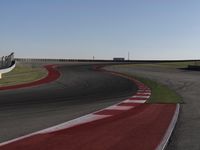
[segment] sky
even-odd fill
[[[200,0],[0,0],[0,55],[6,55],[11,52],[15,52],[15,57],[26,58],[64,58],[91,59],[95,56],[95,59],[111,59],[114,57],[123,57],[127,58],[128,52],[130,52],[130,59],[134,60],[155,59],[200,59]]]

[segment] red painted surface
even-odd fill
[[[133,95],[136,96],[149,96],[151,94],[135,94],[137,95]]]
[[[45,68],[47,69],[48,73],[48,75],[42,79],[32,82],[28,83],[21,84],[17,85],[2,87],[0,87],[0,90],[8,90],[21,88],[30,87],[46,83],[53,81],[59,78],[60,74],[55,68],[54,70],[54,66],[56,65],[46,65]]]
[[[0,146],[0,150],[67,150],[155,150],[162,140],[172,120],[174,113],[176,109],[176,104],[152,104],[130,103],[122,102],[116,106],[128,107],[132,106],[132,109],[128,110],[118,110],[111,107],[111,109],[105,109],[98,112],[92,113],[95,115],[105,115],[110,117],[105,118],[83,124],[77,124],[76,126],[49,133],[39,132],[42,134],[37,134],[23,139],[12,142],[3,146]],[[140,94],[137,94],[138,98],[131,98],[128,100],[146,100],[149,98],[143,98],[139,96],[146,96],[150,95],[144,93],[146,92],[152,93],[144,84],[134,79],[130,79],[141,89],[148,89],[146,90],[139,90]],[[56,77],[54,72],[50,71],[52,75],[49,73],[50,76]],[[121,73],[120,76],[127,77]],[[52,67],[48,68],[52,70]],[[120,74],[114,73],[112,73],[118,75]]]
[[[146,100],[146,98],[129,98],[129,100]]]
[[[118,104],[118,106],[132,106],[137,107],[143,104],[139,103],[127,103],[121,102],[123,103]]]
[[[154,150],[159,143],[162,139],[170,123],[175,111],[176,105],[174,104],[144,104],[131,110],[118,114],[111,117],[91,122],[83,125],[77,126],[59,131],[52,133],[37,135],[16,142],[0,147],[0,150]]]

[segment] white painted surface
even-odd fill
[[[90,114],[83,116],[73,120],[66,122],[62,124],[60,124],[56,126],[51,127],[38,132],[38,134],[44,134],[53,132],[58,131],[65,129],[66,129],[79,125],[91,122],[105,118],[110,117],[110,115],[101,115],[93,114]]]
[[[26,138],[31,137],[34,135],[44,134],[58,131],[65,129],[66,129],[76,126],[87,123],[91,122],[105,118],[110,117],[110,115],[99,115],[93,114],[89,114],[84,116],[83,116],[70,121],[68,121],[66,122],[52,127],[38,131],[24,136],[16,138],[12,140],[7,141],[2,143],[0,143],[0,147],[14,142],[19,141]]]
[[[166,148],[167,144],[168,143],[174,129],[178,119],[180,107],[180,104],[178,104],[177,103],[176,108],[174,115],[168,128],[165,134],[165,135],[160,143],[157,147],[156,150],[164,150]]]
[[[127,100],[123,101],[123,103],[145,103],[147,101],[145,100]]]
[[[128,110],[134,108],[133,106],[121,106],[113,105],[115,106],[111,106],[105,109],[106,110]]]
[[[2,76],[2,74],[7,73],[11,71],[15,68],[16,64],[16,63],[11,66],[11,67],[4,69],[0,69],[0,80]]]
[[[142,94],[149,95],[150,97],[151,93],[149,92],[138,92],[135,94]]]
[[[94,113],[100,112],[98,111],[78,118],[73,120],[69,121],[66,122],[52,127],[38,131],[24,136],[16,138],[12,140],[7,141],[2,143],[0,143],[0,147],[17,141],[30,137],[34,135],[43,134],[59,131],[61,130],[70,128],[76,126],[91,122],[102,119],[113,116],[111,115],[98,115]],[[101,110],[100,111],[105,110],[120,110],[124,111],[125,110],[129,110],[135,107],[136,106],[120,106],[115,105],[111,106]],[[130,99],[120,102],[122,103],[144,103],[147,101],[145,100],[128,100]],[[138,92],[142,92],[141,94],[145,94],[143,92],[150,92],[151,94],[151,90],[147,89],[149,90],[144,89],[146,90],[138,90]],[[16,64],[14,64],[10,69],[9,67],[6,71],[5,69],[4,72],[10,71],[14,68]],[[140,97],[141,99],[141,96]]]
[[[151,97],[149,96],[136,96],[138,95],[131,97],[133,98],[146,98],[147,99]]]

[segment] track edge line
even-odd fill
[[[180,103],[176,104],[176,109],[174,113],[173,117],[170,124],[169,125],[168,129],[167,129],[165,134],[162,140],[158,146],[157,146],[155,150],[165,150],[169,141],[174,130],[177,123],[180,111],[180,104],[178,104]]]

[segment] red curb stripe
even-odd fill
[[[137,97],[139,98],[129,98],[129,100],[147,100],[147,98],[141,98]]]
[[[137,107],[141,105],[141,103],[125,103],[121,102],[123,103],[118,104],[118,106],[132,106]]]
[[[148,89],[149,90],[138,90],[138,92],[150,93],[152,91]]]
[[[116,110],[121,107],[109,107],[97,112],[90,114],[93,115],[107,115],[108,117],[90,122],[83,124],[78,124],[70,128],[61,128],[61,130],[56,130],[52,129],[49,132],[47,128],[44,132],[40,131],[33,135],[11,143],[3,145],[1,148],[8,150],[20,149],[21,150],[36,150],[34,149],[43,150],[58,150],[56,149],[63,150],[67,149],[74,150],[80,150],[78,149],[87,150],[120,150],[124,149],[129,150],[133,149],[142,150],[154,150],[160,142],[165,132],[174,113],[175,108],[174,105],[166,104],[145,104],[125,103],[125,101],[113,106],[133,106],[133,109],[125,110]],[[148,98],[142,98],[144,96],[149,96],[152,94],[145,95],[141,95],[147,92],[151,93],[150,89],[140,82],[136,82],[140,89],[136,92],[140,92],[139,98],[130,98],[129,101],[140,101],[140,100],[145,102]],[[113,74],[130,79],[130,78],[124,75],[117,73],[113,73]],[[136,81],[137,80],[131,79],[135,84]],[[135,106],[141,106],[139,107],[134,107]]]
[[[124,111],[128,111],[126,110],[104,110],[100,111],[93,114],[100,115],[113,115],[111,116],[116,115],[123,113]]]
[[[150,96],[152,94],[148,93],[149,94],[143,93],[145,94],[139,93],[141,94],[135,93],[137,94],[133,96]]]
[[[145,104],[140,107],[126,112],[119,115],[92,122],[86,124],[63,130],[52,133],[45,134],[35,135],[26,139],[3,146],[0,150],[14,150],[18,149],[23,150],[69,150],[120,150],[133,150],[131,149],[140,150],[155,150],[156,147],[165,132],[165,130],[169,125],[175,109],[174,105],[167,104],[163,105],[155,104]]]
[[[27,83],[16,85],[1,87],[0,86],[0,90],[7,90],[16,89],[29,87],[36,86],[42,84],[51,82],[59,78],[60,77],[60,73],[54,68],[56,66],[54,65],[45,65],[47,66],[43,66],[47,69],[48,73],[49,74],[45,77],[39,80],[33,82]]]

